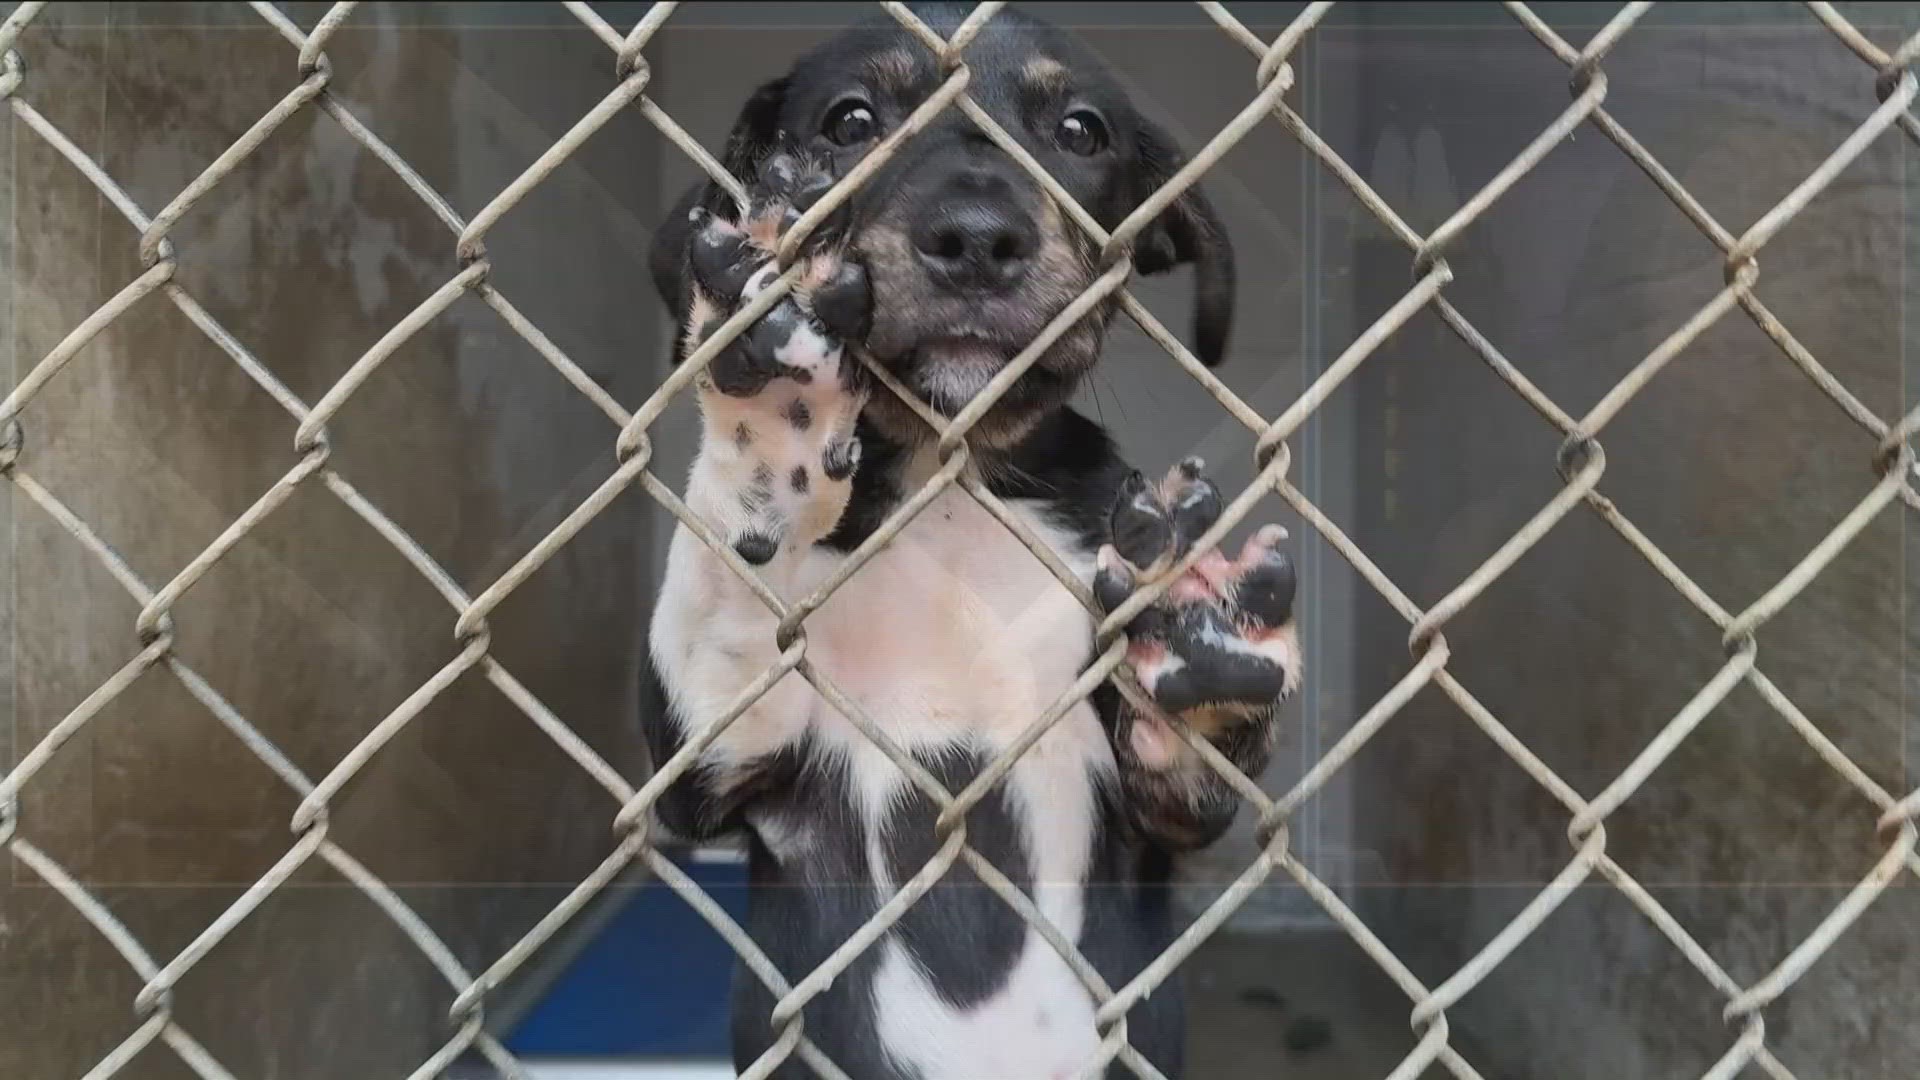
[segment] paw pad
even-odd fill
[[[1296,584],[1293,562],[1279,546],[1288,534],[1271,524],[1257,531],[1232,560],[1217,550],[1207,552],[1129,625],[1129,657],[1145,688],[1162,708],[1177,713],[1206,707],[1253,713],[1271,706],[1291,691],[1298,678],[1299,658],[1293,630],[1293,606]],[[1178,464],[1157,486],[1136,472],[1122,486],[1109,520],[1113,542],[1100,550],[1093,590],[1098,603],[1111,612],[1141,586],[1161,579],[1219,519],[1223,504],[1216,485],[1202,476],[1203,462],[1190,458]]]
[[[796,288],[777,303],[710,362],[706,373],[711,387],[737,398],[758,394],[772,380],[783,377],[806,382],[830,369],[850,384],[859,380],[859,365],[841,363],[843,341],[863,338],[870,318],[871,294],[865,269],[834,250],[845,226],[838,211],[810,235],[802,255],[805,266]],[[762,165],[743,224],[736,224],[697,207],[689,218],[695,225],[687,262],[696,290],[695,314],[688,329],[688,351],[708,338],[735,311],[756,297],[780,275],[773,255],[782,235],[833,185],[834,178],[799,155],[780,152]]]

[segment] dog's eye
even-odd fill
[[[1091,156],[1100,152],[1108,146],[1109,140],[1107,128],[1099,116],[1089,110],[1080,110],[1069,114],[1060,121],[1055,133],[1055,140],[1062,149],[1080,156]]]
[[[877,129],[877,121],[871,108],[863,100],[849,99],[835,105],[827,114],[822,126],[822,134],[834,144],[844,147],[856,145],[871,140]]]

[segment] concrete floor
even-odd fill
[[[1189,961],[1189,1075],[1197,1080],[1256,1078],[1263,1080],[1382,1080],[1412,1047],[1408,1001],[1344,935],[1329,931],[1215,937]]]

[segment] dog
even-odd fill
[[[931,427],[860,362],[868,357],[943,417],[953,418],[1102,271],[1096,247],[1007,153],[952,108],[901,146],[808,240],[797,286],[695,377],[702,432],[684,500],[788,604],[814,591],[943,465]],[[956,485],[940,493],[804,621],[805,656],[952,793],[964,788],[1070,687],[1094,658],[1094,619],[1004,525]],[[937,806],[797,672],[788,674],[710,742],[655,803],[661,825],[693,841],[742,832],[749,850],[748,933],[791,983],[827,959],[938,852]],[[1109,682],[1064,715],[968,814],[966,838],[1114,988],[1132,980],[1171,941],[1171,860],[1218,840],[1235,814],[1239,797],[1163,719],[1135,710]],[[806,1036],[853,1080],[1053,1080],[1081,1074],[1099,1049],[1095,1002],[1074,970],[963,862],[946,874],[802,1012]],[[772,253],[795,220],[941,84],[935,55],[891,18],[845,30],[749,97],[721,157],[751,196],[744,212],[714,183],[688,190],[656,235],[649,262],[656,286],[677,321],[676,363],[779,276]],[[1108,610],[1168,572],[1221,513],[1221,495],[1192,459],[1153,482],[1123,461],[1108,433],[1068,404],[1099,356],[1116,305],[1109,300],[1057,338],[972,429],[967,468],[1062,559]],[[1129,626],[1128,656],[1154,701],[1254,777],[1270,758],[1278,707],[1301,679],[1293,565],[1269,525],[1233,556],[1211,550]],[[966,50],[972,98],[1109,230],[1173,175],[1183,159],[1086,48],[1055,27],[1013,11],[996,16]],[[682,524],[674,538],[650,630],[648,744],[657,766],[697,739],[782,655],[774,616],[724,560]],[[1138,236],[1129,256],[1143,275],[1191,265],[1195,278],[1194,353],[1211,366],[1226,352],[1236,287],[1231,243],[1204,195],[1190,188]],[[1128,1012],[1128,1041],[1169,1078],[1182,1074],[1184,1017],[1171,982]],[[745,1068],[774,1045],[773,993],[744,966],[736,973],[731,1033],[736,1067]],[[945,35],[958,27],[965,9],[924,5],[917,14]],[[794,1058],[775,1077],[814,1075]]]

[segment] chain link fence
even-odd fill
[[[35,363],[0,403],[0,472],[117,581],[139,606],[124,665],[22,753],[0,780],[0,835],[14,861],[84,916],[143,982],[126,1037],[85,1075],[113,1077],[157,1042],[206,1080],[234,1076],[175,1016],[179,983],[308,862],[325,862],[373,902],[453,988],[449,1037],[412,1075],[432,1077],[476,1053],[506,1078],[526,1073],[485,1025],[488,1000],[626,869],[641,863],[703,916],[775,995],[776,1043],[741,1075],[763,1078],[794,1057],[823,1077],[846,1077],[808,1039],[802,1010],[954,865],[964,862],[1068,962],[1097,1002],[1102,1046],[1080,1075],[1097,1076],[1113,1062],[1143,1078],[1160,1074],[1127,1044],[1128,1015],[1270,878],[1288,876],[1407,994],[1416,1045],[1390,1076],[1480,1076],[1450,1039],[1448,1013],[1581,886],[1597,878],[1620,891],[1693,967],[1735,1027],[1707,1078],[1796,1075],[1770,1050],[1764,1014],[1902,874],[1920,874],[1920,792],[1889,792],[1851,759],[1761,670],[1761,633],[1877,517],[1920,507],[1911,441],[1920,415],[1876,416],[1756,296],[1761,250],[1889,128],[1918,143],[1916,36],[1887,49],[1823,3],[1808,11],[1874,73],[1879,102],[1861,101],[1857,128],[1784,198],[1742,231],[1728,229],[1607,111],[1606,57],[1651,6],[1628,3],[1584,44],[1570,43],[1522,3],[1506,9],[1569,72],[1570,104],[1431,233],[1419,234],[1290,106],[1291,58],[1333,6],[1314,2],[1270,42],[1218,4],[1198,5],[1248,55],[1249,101],[1168,183],[1110,232],[1104,229],[968,96],[967,46],[1004,5],[983,3],[945,39],[899,4],[880,5],[940,60],[942,86],[789,231],[779,255],[788,268],[805,237],[914,134],[944,112],[962,112],[1031,173],[1101,249],[1105,271],[961,413],[945,421],[877,366],[874,375],[937,430],[941,467],[814,594],[786,604],[652,471],[651,427],[718,351],[789,292],[799,273],[790,269],[700,346],[633,411],[622,406],[491,284],[487,233],[613,117],[632,107],[739,200],[744,192],[705,149],[649,97],[648,46],[677,6],[660,2],[624,33],[582,2],[562,5],[609,51],[610,87],[602,101],[470,219],[463,216],[334,93],[327,45],[357,7],[343,1],[306,29],[268,2],[249,6],[287,42],[287,94],[165,205],[151,213],[33,104],[63,87],[36,83],[30,61],[42,2],[22,3],[0,25],[0,89],[17,127],[59,152],[138,232],[142,271]],[[1100,684],[1111,679],[1137,708],[1157,712],[1125,666],[1123,627],[1174,579],[1171,574],[1103,618],[1084,585],[973,473],[967,435],[993,402],[1061,333],[1109,298],[1256,439],[1256,474],[1185,562],[1217,543],[1268,494],[1277,494],[1406,620],[1413,665],[1288,791],[1273,797],[1175,720],[1174,728],[1242,794],[1259,823],[1260,852],[1163,954],[1125,986],[1109,986],[1022,892],[967,844],[965,814],[1005,776],[1015,758]],[[958,793],[945,790],[809,660],[805,620],[936,496],[958,486],[1006,526],[1098,620],[1098,658],[979,778]],[[653,801],[733,719],[794,672],[873,740],[941,810],[939,852],[827,961],[791,982],[662,850],[650,817]],[[620,774],[492,655],[488,616],[625,491],[637,487],[709,547],[778,615],[779,662],[741,690],[725,717],[639,784]],[[563,521],[475,596],[332,464],[329,422],[413,336],[471,292],[616,426],[617,467]],[[479,674],[619,803],[614,842],[597,869],[483,971],[470,971],[396,891],[329,836],[329,814],[342,790],[454,681]],[[1140,230],[1259,124],[1277,123],[1406,247],[1413,283],[1276,417],[1262,416],[1188,352],[1129,291],[1127,249]],[[298,491],[320,487],[374,529],[446,599],[459,652],[321,776],[309,776],[175,651],[175,604]],[[1563,870],[1465,964],[1436,986],[1423,983],[1290,848],[1289,819],[1414,697],[1434,686],[1564,808],[1572,853]],[[1738,310],[1864,434],[1858,502],[1771,589],[1737,610],[1708,595],[1604,494],[1606,428],[1699,336]],[[315,402],[304,401],[189,293],[176,273],[186,259],[170,237],[176,223],[246,162],[287,120],[309,109],[321,111],[393,173],[445,226],[454,246],[445,283],[361,355]],[[1563,488],[1437,603],[1422,609],[1289,479],[1292,436],[1383,343],[1421,311],[1433,311],[1509,389],[1564,436],[1556,462]],[[1812,931],[1757,981],[1737,982],[1608,851],[1607,823],[1730,691],[1745,683],[1878,813],[1885,854]],[[1725,284],[1581,416],[1560,407],[1447,300],[1449,247],[1568,136],[1597,130],[1646,175],[1724,256]],[[34,398],[110,324],[157,292],[285,409],[299,461],[169,581],[149,582],[33,471]],[[74,874],[27,837],[20,802],[57,754],[134,682],[161,668],[298,796],[290,844],[275,864],[183,948],[159,957]],[[1563,780],[1450,672],[1446,627],[1564,519],[1584,508],[1621,537],[1722,635],[1726,661],[1611,782],[1589,796]]]

